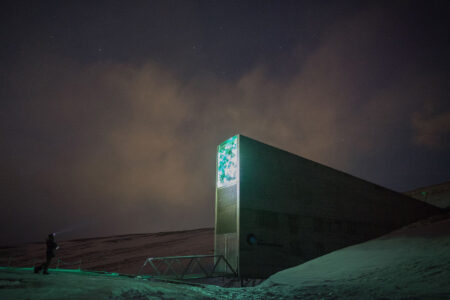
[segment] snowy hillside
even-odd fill
[[[291,295],[314,295],[329,298],[336,296],[357,299],[363,297],[376,298],[441,299],[450,299],[450,219],[448,214],[437,216],[411,225],[377,239],[342,249],[273,275],[260,286],[262,290],[270,288],[281,294],[287,293]]]
[[[48,276],[33,274],[30,269],[0,269],[0,299],[450,299],[450,214],[446,213],[408,226],[383,237],[339,250],[275,274],[257,287],[237,288],[224,288],[208,285],[178,284],[150,281],[140,278],[135,278],[97,274],[88,272],[74,272],[54,271]]]
[[[51,267],[55,268],[58,257],[62,262],[75,265],[62,265],[62,267],[73,268],[78,268],[78,263],[81,259],[81,268],[85,270],[91,270],[117,272],[128,274],[136,274],[147,257],[201,254],[213,254],[214,229],[208,228],[204,229],[142,234],[135,234],[62,241],[58,241],[58,235],[56,238],[60,248],[57,252],[57,256],[53,261]],[[7,266],[10,259],[9,264],[14,267],[30,267],[35,262],[42,262],[45,258],[46,247],[44,242],[40,243],[28,244],[14,247],[0,247],[0,266]]]

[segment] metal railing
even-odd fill
[[[154,275],[148,274],[154,277],[179,279],[196,278],[205,278],[231,275],[236,277],[237,273],[223,255],[192,255],[190,256],[153,257],[146,259],[144,263],[139,270],[138,275],[143,275],[144,267],[149,266]],[[217,268],[220,262],[224,262],[231,272],[218,272]],[[213,263],[205,263],[204,259],[211,259]],[[200,272],[194,273],[195,269]]]

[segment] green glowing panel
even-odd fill
[[[233,136],[221,144],[220,144],[218,148],[217,161],[217,187],[222,187],[228,185],[235,184],[237,179],[238,167],[237,144],[237,136]]]

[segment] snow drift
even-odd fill
[[[324,297],[328,296],[333,297],[359,298],[363,297],[380,298],[450,298],[450,214],[446,213],[413,224],[376,239],[336,251],[292,268],[280,272],[272,276],[257,288],[262,289],[281,290],[281,294],[300,295],[306,293]]]

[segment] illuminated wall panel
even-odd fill
[[[238,170],[238,136],[233,136],[218,146],[217,157],[217,187],[220,188],[224,186],[229,185],[235,184],[237,180]]]

